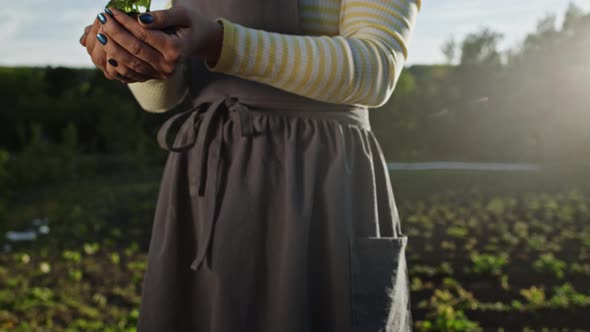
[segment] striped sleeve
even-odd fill
[[[223,43],[220,58],[214,66],[206,64],[209,70],[233,75],[267,84],[306,97],[326,102],[341,104],[353,104],[371,107],[379,107],[386,103],[393,91],[408,55],[407,45],[411,37],[420,5],[420,0],[342,0],[338,22],[339,34],[332,36],[325,35],[301,36],[283,34],[245,27],[222,18],[216,19],[224,25]],[[322,8],[328,11],[334,9]]]

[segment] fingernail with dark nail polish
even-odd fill
[[[107,40],[106,36],[100,33],[98,33],[97,36],[98,41],[103,45],[106,45],[107,41]]]
[[[112,11],[110,9],[106,8],[103,10],[112,17],[114,17],[114,15]]]
[[[105,15],[101,13],[100,12],[97,16],[98,19],[101,24],[105,24],[107,21],[107,19]]]
[[[111,58],[112,59],[108,59],[108,63],[112,65],[113,67],[117,67],[118,65],[117,61]]]
[[[149,24],[153,23],[153,17],[152,15],[148,13],[144,13],[139,16],[140,21],[145,24]]]

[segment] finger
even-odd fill
[[[92,60],[95,65],[104,73],[105,77],[112,80],[116,78],[115,75],[107,70],[106,65],[106,55],[104,51],[98,47],[96,47],[93,51],[92,56]]]
[[[117,80],[118,80],[125,84],[129,83],[131,80],[119,74],[117,76]]]
[[[93,54],[93,51],[96,46],[97,41],[96,36],[100,27],[97,25],[93,25],[89,31],[86,41],[86,46],[88,54],[91,55]],[[88,38],[89,35],[90,38]]]
[[[132,73],[124,71],[128,69],[136,73],[150,77],[159,77],[160,75],[150,64],[135,56],[120,45],[113,39],[109,39],[103,27],[99,30],[99,36],[102,36],[106,42],[103,47],[107,55],[111,58],[115,59],[116,63],[121,65],[119,72],[125,76],[133,78]]]
[[[160,30],[166,28],[176,26],[180,26],[187,27],[191,25],[191,20],[189,15],[187,9],[181,6],[174,6],[169,9],[150,12],[140,14],[137,19],[142,26],[146,28],[152,29],[156,29]]]
[[[171,38],[167,33],[157,30],[150,30],[146,29],[139,24],[137,20],[118,10],[112,8],[111,12],[116,21],[121,29],[145,44],[149,45],[155,51],[159,53],[160,57],[158,60],[161,62],[161,57],[167,55],[177,49],[180,49],[177,42]],[[119,40],[119,37],[116,25],[111,25],[107,22],[104,27],[108,33],[114,33],[113,37],[122,45],[127,45],[128,41]],[[132,44],[128,49],[134,55],[133,49],[138,49],[138,46]],[[141,58],[150,63],[154,63],[151,59]],[[121,35],[121,38],[126,37],[126,35]],[[164,68],[159,68],[163,70]]]
[[[110,57],[107,61],[107,68],[109,71],[113,71],[118,78],[125,78],[121,81],[125,80],[127,83],[132,81],[137,82],[144,82],[148,80],[154,78],[143,74],[139,73],[128,67],[124,65],[120,65],[116,59]]]
[[[105,67],[103,71],[105,72],[105,76],[110,79],[118,79],[118,73],[116,69],[108,64],[108,59],[106,63],[105,61]],[[106,54],[105,57],[106,59]]]
[[[88,36],[91,36],[93,33],[95,36],[100,26],[98,19],[95,18],[93,24],[85,28],[86,35],[86,39],[85,41],[87,44],[88,40]]]
[[[87,53],[90,55],[92,55],[95,47],[96,40],[95,38],[91,38],[87,40],[86,47]]]
[[[119,45],[129,53],[149,64],[158,72],[163,73],[173,70],[172,65],[168,65],[162,53],[152,47],[154,39],[151,38],[154,32],[149,30],[143,29],[136,21],[125,14],[120,14],[121,12],[113,9],[113,18],[108,19],[101,27],[100,32]],[[164,35],[161,31],[156,32]]]

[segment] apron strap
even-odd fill
[[[224,143],[223,136],[223,127],[227,117],[236,114],[242,137],[253,136],[255,132],[251,112],[247,106],[239,102],[237,98],[232,96],[225,96],[210,102],[203,102],[197,105],[193,109],[174,115],[163,124],[158,133],[158,144],[164,149],[171,152],[186,152],[194,149],[198,163],[197,176],[189,178],[189,185],[191,196],[197,195],[207,200],[212,200],[205,203],[210,213],[205,219],[203,228],[199,235],[200,239],[197,239],[197,251],[190,269],[199,270],[208,252],[211,235],[214,229],[217,209],[217,182],[222,160],[221,155]],[[175,142],[180,141],[184,131],[189,130],[189,142],[180,146],[170,146],[166,140],[171,127],[176,121],[186,114],[190,114],[177,134]],[[207,188],[206,183],[213,180],[210,192],[206,195]]]

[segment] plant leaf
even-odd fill
[[[151,0],[110,0],[106,6],[107,7],[113,7],[124,12],[129,13],[135,13],[140,14],[138,13],[149,11],[151,4]]]

